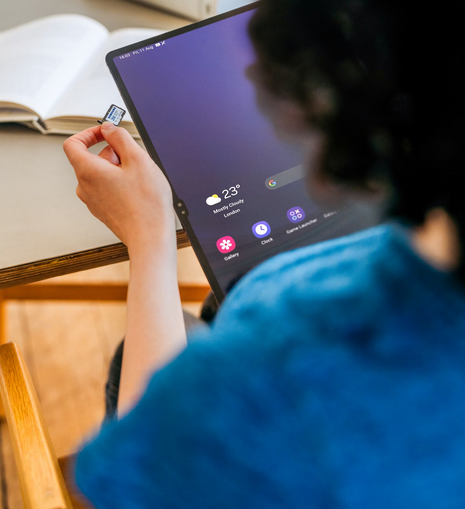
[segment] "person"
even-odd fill
[[[78,176],[78,196],[128,247],[131,262],[126,339],[118,404],[118,420],[107,424],[78,456],[75,475],[79,489],[95,507],[310,508],[461,508],[465,502],[465,316],[464,267],[465,211],[462,188],[464,164],[464,60],[461,53],[462,6],[454,0],[420,6],[411,0],[263,0],[249,26],[258,60],[247,72],[257,88],[257,100],[279,134],[309,147],[307,187],[320,200],[382,199],[386,205],[387,223],[350,236],[285,253],[270,260],[246,275],[227,296],[211,327],[194,332],[187,347],[176,280],[176,248],[170,187],[156,166],[123,129],[104,124],[68,139],[64,148]],[[106,139],[108,146],[96,157],[87,148]]]

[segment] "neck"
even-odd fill
[[[451,217],[442,209],[437,208],[431,210],[428,214],[424,223],[413,231],[413,245],[418,254],[427,262],[438,270],[449,272],[454,270],[458,267],[460,259],[460,243],[457,228]]]

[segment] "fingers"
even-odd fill
[[[106,141],[112,148],[123,164],[139,157],[142,150],[132,137],[127,130],[115,126],[109,122],[105,122],[101,128],[101,133]]]
[[[83,167],[95,164],[97,156],[88,152],[88,148],[89,148],[104,140],[99,128],[101,127],[98,126],[90,128],[67,139],[63,145],[63,149],[71,164],[76,170]]]
[[[108,161],[112,164],[116,165],[120,165],[120,161],[117,155],[112,148],[108,145],[99,153],[99,157]]]

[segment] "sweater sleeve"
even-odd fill
[[[154,375],[144,396],[136,408],[120,421],[109,424],[79,454],[76,466],[76,480],[78,487],[97,509],[110,508],[219,508],[258,507],[262,509],[289,506],[289,501],[299,495],[313,502],[305,507],[322,507],[322,490],[313,450],[308,448],[312,438],[306,429],[303,444],[299,444],[295,434],[298,430],[293,425],[293,418],[286,419],[287,402],[276,393],[277,388],[256,364],[251,372],[250,358],[224,360],[209,338],[201,338],[169,365]]]

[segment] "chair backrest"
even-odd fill
[[[29,509],[72,509],[72,504],[63,477],[43,416],[41,407],[33,384],[23,358],[17,346],[13,342],[0,346],[0,395],[3,401],[5,416],[7,420],[15,457],[25,505]]]

